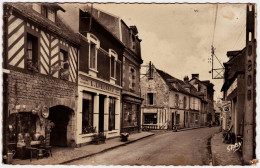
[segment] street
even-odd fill
[[[219,127],[213,127],[211,128],[203,128],[191,130],[177,132],[167,131],[154,131],[155,135],[125,146],[100,154],[94,156],[79,160],[69,163],[71,165],[209,165],[209,155],[207,147],[207,142],[210,137],[219,131]]]

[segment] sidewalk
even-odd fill
[[[30,159],[24,160],[19,160],[17,159],[13,160],[12,164],[17,165],[17,164],[24,165],[48,165],[63,164],[67,163],[87,157],[91,156],[110,150],[114,149],[118,147],[123,146],[127,144],[132,143],[138,140],[154,135],[154,133],[148,132],[142,132],[140,133],[130,134],[130,135],[127,142],[121,142],[121,138],[119,137],[107,140],[105,144],[95,145],[90,144],[79,148],[69,148],[71,147],[63,148],[53,148],[52,152],[53,156],[53,157],[44,158],[37,160],[35,157],[30,163]]]
[[[211,140],[211,146],[212,156],[213,166],[219,166],[236,165],[242,165],[242,162],[240,158],[240,154],[238,152],[234,152],[232,151],[228,152],[227,147],[233,144],[226,144],[222,142],[222,133],[217,133],[219,134],[214,135],[212,139]]]

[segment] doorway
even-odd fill
[[[67,145],[67,126],[71,115],[73,111],[73,110],[69,108],[64,106],[59,105],[57,106],[51,107],[48,119],[52,121],[55,125],[52,129],[50,133],[50,145],[53,146],[66,147]]]
[[[104,132],[104,100],[106,96],[104,95],[99,95],[99,132]]]
[[[174,130],[174,123],[175,113],[172,113],[172,130]]]

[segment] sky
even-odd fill
[[[142,58],[144,61],[143,65],[147,65],[150,60],[154,64],[156,68],[160,69],[180,79],[187,75],[191,78],[191,73],[199,73],[200,80],[210,80],[215,86],[215,100],[222,97],[221,88],[223,84],[223,79],[213,79],[210,72],[212,67],[208,60],[211,56],[211,46],[213,40],[213,45],[216,49],[215,53],[222,64],[228,60],[226,55],[227,51],[240,50],[245,47],[246,4],[157,4],[94,4],[94,7],[118,16],[125,21],[128,26],[136,25],[138,29],[138,35],[141,40],[142,38],[141,47]],[[214,68],[221,68],[221,65],[214,58]],[[213,38],[214,27],[216,12],[216,8],[218,8],[214,39]]]

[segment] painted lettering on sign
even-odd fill
[[[106,91],[112,92],[118,94],[120,94],[120,89],[113,86],[110,86],[110,85],[103,82],[92,79],[85,77],[80,77],[80,83],[87,86],[94,88],[99,89]]]
[[[227,91],[227,96],[229,96],[237,87],[237,78],[236,78]]]

